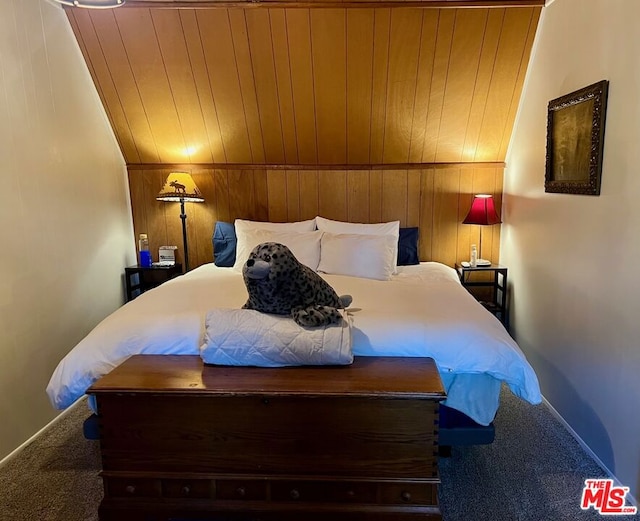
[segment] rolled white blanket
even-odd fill
[[[347,365],[353,362],[351,330],[353,319],[347,312],[341,311],[343,319],[340,323],[316,328],[304,328],[297,324],[291,317],[268,314],[249,309],[213,309],[207,313],[203,343],[200,348],[201,357],[205,363],[219,365],[273,367],[309,365]]]

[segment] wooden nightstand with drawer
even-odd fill
[[[199,356],[135,355],[93,385],[88,392],[96,397],[101,434],[101,446],[105,495],[99,513],[101,521],[197,519],[230,519],[284,521],[318,521],[327,519],[381,521],[442,520],[438,504],[438,403],[446,397],[436,366],[431,358],[395,358],[357,357],[351,366],[268,368],[204,366]]]

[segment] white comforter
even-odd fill
[[[442,264],[429,262],[414,266],[398,267],[398,273],[389,282],[342,276],[322,275],[339,294],[351,294],[353,298],[351,312],[353,317],[352,340],[353,354],[357,356],[380,356],[433,357],[438,365],[448,397],[444,403],[466,414],[480,424],[487,425],[493,420],[498,407],[501,382],[505,382],[516,395],[534,404],[542,400],[536,375],[522,352],[497,319],[479,304],[460,284],[455,270]],[[221,268],[209,263],[137,297],[107,317],[64,357],[52,375],[47,392],[55,408],[66,408],[82,396],[90,385],[133,354],[199,354],[205,331],[205,317],[212,308],[240,308],[246,300],[247,294],[241,274],[230,268]]]

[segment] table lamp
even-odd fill
[[[482,258],[482,227],[501,223],[501,221],[496,212],[492,195],[484,194],[475,195],[470,209],[467,215],[463,221],[463,224],[474,224],[480,226],[480,245],[478,254]],[[476,263],[477,266],[490,266],[491,262],[485,259],[479,258]]]

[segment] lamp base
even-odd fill
[[[477,267],[482,267],[491,266],[492,263],[490,261],[483,259],[477,259],[476,264]]]

